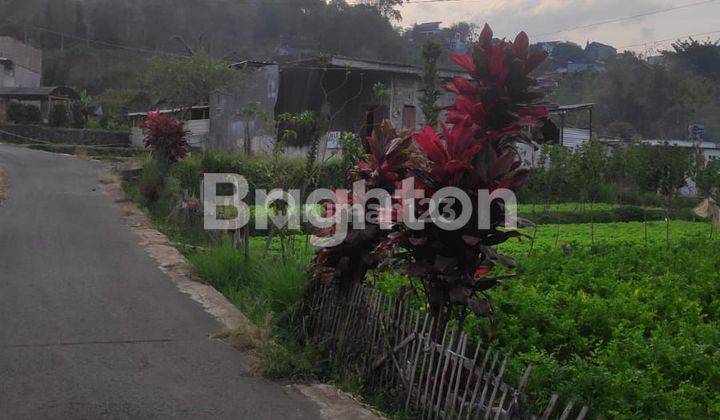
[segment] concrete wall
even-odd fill
[[[234,92],[218,91],[210,95],[210,119],[209,134],[207,145],[212,148],[233,151],[243,150],[245,138],[257,139],[251,143],[254,152],[262,153],[272,149],[274,134],[274,127],[266,121],[273,118],[278,95],[279,79],[279,68],[276,64],[250,70],[248,77],[244,82],[245,87]],[[248,113],[249,108],[254,111]]]
[[[130,145],[130,134],[114,132],[71,129],[31,125],[14,125],[6,124],[0,126],[0,141],[13,142],[31,142],[37,140],[41,142],[47,142],[59,144],[82,145],[118,145],[125,146]]]
[[[0,57],[12,59],[14,65],[14,85],[11,87],[38,87],[41,85],[42,71],[42,54],[41,50],[36,49],[13,38],[5,36],[0,36]]]

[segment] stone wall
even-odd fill
[[[18,125],[4,124],[0,126],[0,141],[11,142],[30,143],[35,142],[39,143],[48,142],[58,144],[107,146],[111,145],[120,146],[130,146],[130,134],[117,132],[88,130],[72,129],[42,126],[36,125]]]

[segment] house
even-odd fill
[[[382,121],[387,119],[397,128],[415,129],[426,123],[418,100],[421,81],[421,69],[410,65],[333,56],[320,57],[283,64],[256,62],[240,62],[234,67],[247,69],[251,74],[245,92],[215,92],[210,99],[210,127],[208,146],[228,150],[248,150],[254,153],[266,153],[272,150],[276,136],[274,127],[267,125],[268,116],[276,116],[286,113],[299,113],[310,111],[329,116],[329,133],[320,146],[320,155],[326,157],[338,147],[333,141],[342,132],[353,132],[363,139],[378,129]],[[445,79],[467,75],[462,71],[440,70],[440,78]],[[439,106],[451,105],[452,96],[446,93],[441,99]],[[287,154],[306,154],[306,148],[288,148]]]
[[[42,52],[39,50],[11,37],[5,36],[0,36],[0,87],[38,87],[41,85],[42,73]]]
[[[609,45],[604,44],[597,42],[588,42],[585,49],[585,58],[589,61],[605,61],[609,59],[614,58],[617,54],[617,49]]]
[[[542,130],[542,136],[546,142],[557,144],[574,151],[581,145],[590,141],[593,137],[593,117],[594,103],[583,103],[579,104],[575,104],[555,106],[549,110],[551,117],[546,122]],[[529,167],[538,167],[540,164],[540,151],[529,145],[521,143],[517,145],[517,149],[524,164]],[[568,119],[570,119],[581,127],[574,127],[569,124]],[[568,118],[571,114],[573,118]]]
[[[641,139],[636,141],[641,144],[658,147],[662,147],[663,146],[697,150],[702,153],[705,159],[705,162],[720,160],[720,143],[708,141],[673,140],[650,139]],[[601,138],[600,141],[609,145],[616,146],[626,146],[629,144],[629,140],[613,138]]]
[[[562,67],[556,70],[559,73],[565,75],[570,74],[574,74],[582,72],[590,72],[598,74],[608,73],[604,65],[594,62],[573,62],[571,61],[567,63],[566,67]]]
[[[40,110],[43,122],[48,122],[50,114],[54,106],[61,103],[67,107],[70,102],[80,99],[80,95],[74,90],[70,88],[60,86],[52,87],[42,86],[40,87],[0,87],[0,123],[5,123],[7,119],[6,113],[8,105],[12,102],[19,102],[26,105],[35,105]]]
[[[440,26],[442,22],[436,21],[438,22],[428,22],[417,24],[413,29],[419,36],[427,37],[438,34],[441,32]]]
[[[560,45],[560,41],[548,41],[546,42],[540,42],[536,44],[533,45],[534,48],[539,48],[546,52],[550,55],[552,55],[554,49],[559,43]]]
[[[244,61],[233,64],[233,67],[248,73],[244,82],[245,88],[235,91],[217,91],[210,94],[210,118],[208,146],[216,149],[233,150],[243,150],[249,154],[269,154],[274,147],[276,140],[276,130],[271,121],[277,115],[276,106],[278,101],[279,87],[281,81],[279,64],[273,62],[257,61]],[[295,150],[290,149],[290,155]]]

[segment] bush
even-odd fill
[[[175,119],[169,115],[157,113],[149,113],[144,126],[146,132],[145,145],[152,153],[153,158],[157,160],[168,169],[171,164],[185,157],[188,151],[188,146],[186,138],[187,132],[184,127],[184,123]]]
[[[161,167],[160,163],[153,159],[146,159],[143,165],[140,177],[139,186],[139,190],[143,198],[146,205],[155,201],[159,198],[164,180],[165,174]]]
[[[39,108],[33,104],[26,105],[16,101],[11,101],[8,106],[6,113],[9,121],[18,124],[37,124],[42,122],[42,115]]]
[[[13,101],[8,104],[6,113],[7,113],[8,120],[17,124],[23,124],[27,123],[27,118],[26,109],[24,105],[15,101]]]
[[[294,189],[301,189],[305,181],[305,168],[306,160],[302,158],[289,158],[281,157],[276,159],[270,156],[259,156],[247,157],[238,153],[229,153],[211,150],[207,150],[200,154],[193,155],[174,164],[170,170],[172,175],[180,180],[181,187],[195,196],[199,195],[199,188],[204,173],[235,173],[244,176],[247,180],[251,189],[262,189],[271,190],[275,188]],[[321,174],[319,188],[330,188],[343,186],[345,182],[345,173],[340,170],[342,163],[337,159],[333,159],[320,166]]]
[[[42,123],[42,114],[39,108],[34,105],[30,104],[25,106],[26,122],[28,124],[38,124]]]
[[[55,103],[52,107],[49,117],[49,125],[56,127],[65,127],[68,122],[68,108],[62,103]]]

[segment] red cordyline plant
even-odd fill
[[[188,144],[186,138],[187,132],[184,127],[184,123],[175,119],[169,115],[156,112],[148,113],[144,126],[146,136],[144,141],[146,148],[150,149],[153,157],[165,163],[170,164],[175,162],[185,157],[188,151]]]
[[[347,238],[338,246],[319,249],[315,261],[315,276],[325,283],[349,284],[363,282],[368,271],[379,267],[390,266],[400,270],[421,284],[430,312],[440,326],[453,317],[463,321],[469,309],[478,316],[492,317],[493,309],[486,291],[511,276],[492,276],[493,270],[498,264],[513,270],[516,264],[513,260],[496,252],[493,247],[521,234],[505,228],[505,209],[503,201],[494,201],[490,207],[490,227],[480,228],[478,222],[479,212],[487,211],[478,204],[478,191],[505,189],[517,192],[526,181],[530,171],[521,168],[521,160],[515,148],[517,142],[532,142],[525,134],[525,127],[539,127],[548,113],[542,94],[534,90],[537,81],[529,74],[548,56],[545,52],[530,52],[527,34],[521,32],[514,41],[494,40],[492,30],[486,24],[478,41],[467,55],[453,55],[451,59],[468,72],[469,78],[456,77],[444,86],[457,97],[438,133],[429,126],[416,133],[396,133],[387,123],[382,126],[382,139],[375,136],[368,139],[370,153],[367,160],[357,165],[351,180],[365,179],[369,188],[382,188],[393,194],[405,178],[414,177],[416,188],[424,190],[426,198],[445,187],[458,187],[472,199],[472,216],[467,224],[454,231],[444,230],[432,223],[426,223],[421,230],[413,230],[399,222],[397,213],[392,213],[394,223],[392,231],[381,230],[377,224],[367,224],[365,230],[353,230],[351,225]],[[329,235],[334,229],[328,229],[320,234]],[[426,210],[418,204],[417,213]]]

